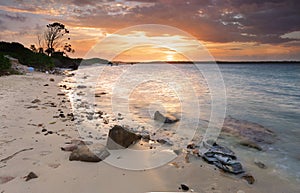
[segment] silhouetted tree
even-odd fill
[[[47,25],[47,29],[44,33],[44,37],[45,45],[46,45],[45,52],[49,55],[50,55],[55,52],[56,49],[63,43],[68,40],[70,40],[70,38],[65,38],[63,37],[67,34],[69,34],[69,30],[65,28],[65,25],[61,23],[57,22],[53,22],[55,23],[49,24]],[[63,45],[63,50],[66,52],[72,52],[72,54],[75,50],[70,47],[72,46],[68,43],[65,43],[64,47]]]

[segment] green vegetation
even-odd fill
[[[0,54],[0,72],[2,72],[10,69],[11,68],[11,64],[8,58],[4,57],[4,56],[1,52]]]
[[[14,58],[18,59],[21,64],[33,67],[40,70],[49,70],[53,68],[54,68],[54,64],[51,58],[48,56],[42,53],[35,53],[30,50],[29,49],[24,47],[22,44],[14,42],[10,43],[6,42],[0,42],[0,53],[3,55],[8,55]]]

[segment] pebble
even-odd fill
[[[34,172],[30,172],[27,176],[24,177],[26,182],[27,181],[28,181],[35,178],[39,178],[38,177]]]
[[[188,191],[189,189],[189,187],[185,184],[181,184],[180,186],[180,190],[181,189],[185,191]]]

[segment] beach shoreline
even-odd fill
[[[182,192],[179,188],[181,184],[186,184],[195,192],[251,192],[255,193],[262,192],[296,192],[300,188],[289,184],[288,180],[283,179],[279,176],[274,175],[271,168],[267,169],[262,169],[252,164],[245,163],[245,167],[255,178],[255,183],[250,185],[244,180],[235,176],[224,173],[212,165],[208,164],[198,157],[188,155],[188,161],[185,153],[180,154],[175,160],[158,168],[148,170],[134,171],[118,168],[110,165],[104,161],[97,163],[92,163],[69,161],[69,153],[60,149],[64,144],[72,139],[77,139],[81,137],[74,122],[68,116],[72,111],[70,100],[59,85],[63,85],[65,76],[47,74],[36,72],[25,75],[0,77],[1,100],[0,115],[1,119],[0,158],[0,192],[155,192]],[[23,178],[31,172],[37,174],[38,178],[27,181]]]

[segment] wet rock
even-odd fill
[[[28,181],[35,178],[39,178],[38,177],[34,172],[30,172],[27,176],[24,177],[26,182],[27,181]]]
[[[79,89],[83,89],[88,87],[84,85],[83,85],[78,85],[77,88]]]
[[[262,169],[266,169],[267,167],[265,164],[259,161],[255,161],[254,164],[260,168]]]
[[[174,123],[178,121],[180,120],[175,117],[171,116],[165,116],[158,111],[156,111],[154,115],[154,120],[159,121],[165,123]]]
[[[254,177],[250,174],[244,174],[242,177],[242,179],[245,179],[248,183],[249,184],[253,184],[255,181]]]
[[[243,140],[239,142],[240,145],[255,149],[259,151],[262,151],[262,147],[258,144],[252,141],[247,140]]]
[[[42,101],[38,99],[34,99],[31,103],[38,103]]]
[[[181,184],[180,186],[180,190],[181,189],[184,191],[188,191],[190,188],[185,184]]]
[[[76,149],[70,154],[69,159],[71,161],[75,161],[94,162],[99,162],[103,160],[110,155],[105,146],[98,144],[97,145],[93,145],[89,146],[85,145],[80,146]]]
[[[110,128],[108,137],[109,135],[107,142],[107,148],[110,149],[121,149],[129,147],[130,145],[134,143],[138,140],[141,139],[141,136],[131,132],[121,126],[117,125],[115,125],[111,130]]]
[[[263,126],[256,123],[240,120],[235,119],[229,116],[225,118],[222,130],[222,134],[230,135],[235,137],[243,141],[241,145],[243,145],[260,150],[262,149],[263,145],[271,144],[275,142],[276,140],[276,135],[274,132],[267,128]]]
[[[158,144],[159,143],[168,145],[173,146],[173,142],[168,138],[160,138],[162,139],[157,139]]]

